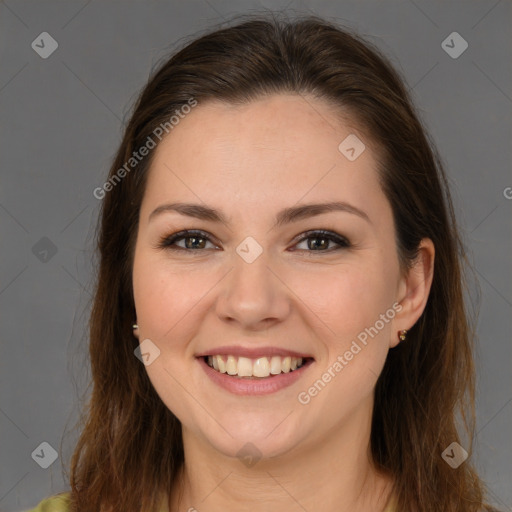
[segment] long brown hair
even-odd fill
[[[158,67],[137,100],[109,175],[110,186],[104,188],[98,238],[100,261],[90,326],[90,352],[93,387],[91,398],[84,415],[84,426],[71,462],[71,497],[76,511],[154,511],[175,482],[184,461],[180,423],[155,392],[142,365],[133,353],[138,344],[131,330],[136,317],[132,289],[132,262],[140,205],[153,152],[127,169],[132,154],[156,136],[154,132],[174,115],[192,101],[220,100],[229,103],[246,103],[263,96],[278,93],[308,94],[335,105],[351,116],[381,151],[377,176],[393,210],[397,251],[402,270],[410,267],[422,238],[431,238],[436,248],[435,269],[429,299],[420,320],[408,332],[408,341],[391,350],[376,386],[371,437],[372,456],[377,467],[393,475],[399,511],[475,512],[484,509],[483,486],[469,460],[453,470],[440,455],[453,442],[459,442],[470,454],[474,428],[474,369],[472,347],[474,330],[469,323],[464,299],[466,255],[458,231],[447,180],[439,157],[423,126],[400,76],[373,45],[346,29],[313,16],[287,21],[275,15],[239,20],[193,40]]]

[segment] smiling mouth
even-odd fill
[[[253,359],[245,357],[238,357],[231,355],[211,355],[202,357],[206,364],[219,373],[224,373],[231,376],[241,378],[261,379],[295,371],[301,368],[314,359],[311,358],[294,357],[288,356],[284,357],[280,356],[262,357]]]

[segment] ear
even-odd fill
[[[396,346],[399,342],[398,331],[404,329],[408,330],[412,328],[424,311],[429,295],[433,278],[434,269],[435,249],[433,242],[428,238],[424,238],[420,243],[418,254],[411,268],[407,271],[406,275],[401,277],[399,283],[397,301],[403,308],[395,315],[392,333],[392,338],[390,341],[390,347]]]
[[[137,324],[135,324],[131,327],[133,327],[133,334],[135,338],[139,339],[139,329]]]

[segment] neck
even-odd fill
[[[371,408],[362,408],[351,416],[350,420],[313,440],[308,444],[304,443],[278,457],[267,459],[263,458],[251,467],[247,467],[237,458],[228,457],[216,450],[208,443],[199,439],[183,427],[185,462],[179,478],[174,487],[171,512],[185,511],[220,511],[235,509],[242,512],[280,512],[284,510],[338,512],[384,511],[391,494],[392,480],[389,476],[378,472],[371,461],[369,446],[371,426]]]

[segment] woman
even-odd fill
[[[163,64],[146,85],[136,105],[107,181],[93,193],[103,200],[99,238],[100,268],[90,328],[90,351],[94,386],[84,428],[72,460],[70,493],[41,503],[35,510],[120,511],[157,511],[278,510],[464,512],[491,510],[484,502],[483,486],[467,458],[474,420],[474,378],[471,332],[464,306],[463,254],[445,174],[398,74],[377,50],[354,34],[312,16],[291,22],[271,17],[250,19],[197,38]],[[458,433],[455,417],[460,411],[466,432]]]

